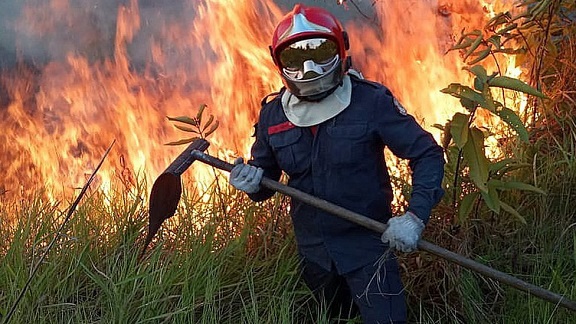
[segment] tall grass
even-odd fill
[[[138,189],[121,187],[107,196],[95,190],[86,196],[40,268],[10,323],[328,323],[323,305],[317,303],[299,279],[295,244],[287,211],[287,199],[280,196],[258,205],[227,186],[212,185],[204,196],[192,189],[186,189],[176,215],[165,223],[143,262],[137,260],[147,223],[147,206],[142,184]],[[410,321],[417,323],[573,323],[574,314],[549,303],[505,287],[424,253],[401,255],[408,295]],[[543,186],[549,180],[550,192],[546,197],[524,197],[527,208],[539,208],[528,226],[500,232],[486,240],[478,240],[475,256],[496,268],[575,299],[576,268],[574,210],[572,200],[576,161],[572,158],[560,162],[570,176],[556,177],[557,166],[541,165],[539,180]],[[42,200],[40,194],[33,199],[14,202],[2,201],[0,255],[0,312],[5,315],[22,289],[32,269],[63,220],[66,203],[55,204]],[[435,226],[431,224],[429,241],[443,241]]]
[[[140,264],[137,259],[147,220],[147,207],[141,193],[125,190],[106,196],[96,191],[85,198],[57,243],[49,253],[12,318],[11,323],[280,323],[315,322],[323,316],[310,295],[298,279],[298,261],[294,252],[294,242],[285,221],[277,218],[286,216],[280,198],[258,205],[248,201],[245,196],[226,190],[223,194],[210,196],[214,201],[203,202],[195,191],[186,192],[182,206],[175,217],[167,221],[155,243],[155,247]],[[33,267],[63,219],[63,212],[50,203],[35,198],[29,201],[3,203],[0,281],[0,312],[5,315],[22,289]],[[10,227],[5,227],[9,218],[18,220]],[[228,206],[226,214],[222,213],[221,206]]]

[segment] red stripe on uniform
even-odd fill
[[[289,121],[287,121],[280,124],[274,125],[269,127],[268,130],[268,135],[270,135],[286,131],[296,127],[296,126]]]

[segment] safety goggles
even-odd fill
[[[324,38],[313,38],[299,41],[292,44],[281,51],[279,55],[281,65],[285,74],[293,79],[302,80],[313,78],[323,74],[331,70],[339,60],[338,47],[334,41]]]

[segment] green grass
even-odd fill
[[[294,243],[291,235],[279,231],[273,232],[261,226],[271,223],[264,220],[270,208],[277,208],[274,201],[258,205],[251,203],[244,197],[230,193],[220,196],[235,200],[203,203],[188,192],[176,218],[167,221],[152,249],[142,263],[137,261],[147,220],[147,208],[141,194],[118,193],[112,198],[96,192],[85,198],[35,276],[10,323],[295,323],[319,316],[309,293],[298,280],[298,262],[294,252]],[[2,209],[2,229],[0,283],[0,310],[5,316],[22,289],[32,269],[63,220],[63,212],[41,199],[34,199],[29,202],[14,203]],[[225,218],[215,207],[224,204],[236,207]],[[8,231],[8,219],[18,219]]]

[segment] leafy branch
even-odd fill
[[[175,122],[174,126],[178,129],[185,132],[195,134],[190,137],[167,143],[167,145],[181,145],[190,143],[200,138],[205,139],[217,129],[219,125],[219,121],[215,119],[211,113],[207,119],[202,117],[207,106],[206,104],[201,104],[195,117],[182,116],[172,117],[167,116],[168,120]]]
[[[445,132],[443,144],[447,151],[449,161],[455,160],[455,165],[448,164],[447,174],[454,169],[453,194],[453,208],[458,207],[458,217],[460,221],[465,221],[482,200],[488,208],[498,215],[502,209],[524,222],[524,218],[513,208],[500,199],[500,192],[507,190],[525,190],[544,194],[542,190],[526,183],[508,180],[510,171],[531,166],[514,158],[504,158],[498,161],[492,160],[485,153],[485,142],[488,135],[475,124],[477,108],[481,108],[496,116],[512,129],[522,142],[528,142],[529,135],[525,125],[517,114],[506,106],[505,89],[514,91],[540,98],[547,98],[540,91],[517,79],[503,76],[498,60],[498,54],[509,55],[519,55],[516,63],[521,65],[527,54],[537,58],[546,40],[540,41],[540,48],[535,50],[530,47],[537,35],[562,35],[562,24],[551,23],[555,15],[562,7],[559,0],[548,0],[532,1],[528,0],[517,5],[524,8],[523,12],[514,15],[509,12],[498,13],[480,30],[464,32],[449,51],[460,51],[463,59],[468,65],[467,70],[475,76],[473,86],[467,86],[454,82],[441,91],[457,98],[468,113],[456,113],[446,125],[436,125]],[[490,58],[495,62],[497,71],[489,76],[484,67],[478,64]],[[493,90],[501,91],[502,103],[494,99]],[[470,182],[462,182],[459,178],[465,170]]]
[[[459,99],[462,105],[469,113],[456,113],[450,121],[443,127],[446,146],[451,142],[458,148],[458,153],[454,183],[454,205],[458,201],[457,197],[458,179],[462,161],[467,166],[470,179],[477,189],[469,191],[459,202],[458,218],[462,221],[468,218],[477,199],[481,198],[489,209],[498,214],[503,210],[517,217],[520,221],[525,222],[522,216],[513,208],[500,199],[500,191],[513,189],[544,193],[541,189],[528,184],[515,181],[504,181],[504,175],[517,168],[527,166],[510,159],[504,159],[493,163],[485,153],[485,141],[486,137],[483,131],[474,124],[477,109],[482,108],[497,116],[516,132],[518,137],[524,142],[528,142],[528,132],[518,115],[511,109],[493,98],[492,89],[496,88],[512,90],[542,98],[547,98],[545,95],[520,80],[504,76],[500,76],[496,73],[488,75],[484,67],[477,65],[466,69],[475,75],[473,88],[457,83],[453,83],[440,91],[451,95]]]
[[[463,60],[468,61],[467,64],[473,65],[478,63],[490,56],[494,59],[495,63],[498,64],[495,55],[499,53],[511,55],[522,54],[529,52],[535,57],[528,45],[527,35],[536,34],[537,32],[547,28],[542,22],[551,11],[557,10],[553,0],[543,0],[535,3],[528,1],[518,5],[526,7],[526,10],[514,16],[509,12],[498,13],[488,21],[482,30],[477,29],[466,33],[464,31],[453,47],[447,51],[458,50],[462,52]]]

